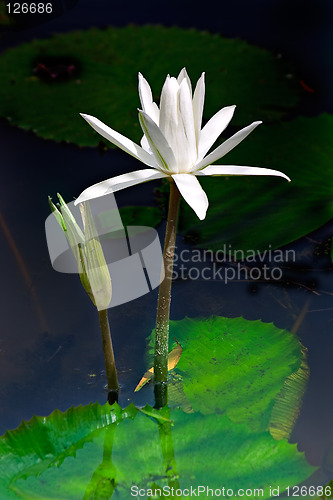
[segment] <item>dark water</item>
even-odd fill
[[[44,222],[49,213],[46,195],[60,193],[69,201],[94,181],[94,171],[117,174],[137,169],[137,162],[120,151],[110,151],[101,157],[98,151],[45,141],[0,120],[1,165],[0,202],[1,226],[0,234],[2,294],[0,304],[1,323],[0,342],[0,433],[16,427],[34,414],[47,415],[56,408],[64,410],[71,406],[96,401],[105,402],[103,361],[97,315],[76,276],[67,276],[54,272],[50,264],[44,232]],[[307,350],[311,376],[302,411],[292,438],[313,465],[319,465],[333,444],[333,399],[331,395],[333,338],[333,293],[332,266],[326,251],[333,224],[329,224],[292,245],[297,253],[297,262],[286,265],[281,282],[231,282],[226,285],[219,281],[179,280],[174,283],[172,299],[172,320],[214,314],[273,322],[278,327],[296,331]],[[157,23],[204,29],[227,36],[239,37],[293,59],[308,85],[317,89],[316,98],[304,93],[304,113],[333,112],[333,63],[329,53],[333,43],[333,4],[329,1],[236,1],[231,4],[213,1],[205,3],[204,8],[186,0],[166,2],[127,2],[120,5],[107,0],[95,1],[81,0],[71,9],[52,21],[4,33],[1,42],[3,48],[37,37],[46,37],[52,33],[93,26]],[[146,367],[144,361],[145,339],[154,326],[157,292],[153,292],[136,300],[110,310],[110,320],[121,384],[120,404],[124,406],[130,401],[140,404],[154,403],[151,387],[135,395],[133,390]],[[153,202],[153,184],[149,183],[118,193],[118,206]],[[325,469],[322,476],[330,480],[331,472]],[[184,244],[179,237],[177,244],[181,249]]]

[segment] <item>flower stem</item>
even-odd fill
[[[104,310],[100,310],[98,311],[100,326],[105,365],[107,380],[108,391],[116,396],[118,394],[119,388],[118,380],[113,349],[109,323],[108,318],[108,310],[106,309]],[[117,399],[115,396],[115,402]],[[109,400],[110,403],[110,397]]]
[[[155,334],[154,378],[155,382],[154,390],[155,396],[155,407],[160,408],[167,404],[167,385],[168,363],[168,351],[169,323],[171,296],[172,276],[178,214],[180,198],[180,192],[172,179],[170,185],[170,193],[168,214],[163,253],[163,261],[165,274],[165,278],[160,285],[159,290]]]

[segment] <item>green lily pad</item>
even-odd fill
[[[209,199],[209,206],[205,220],[200,221],[189,206],[183,203],[179,224],[179,231],[199,247],[217,250],[221,249],[232,254],[236,249],[246,250],[251,249],[262,251],[269,248],[277,248],[309,233],[333,217],[333,203],[332,199],[333,185],[333,115],[322,115],[314,118],[298,118],[288,122],[261,126],[239,146],[218,163],[222,164],[259,166],[281,170],[291,178],[290,184],[281,178],[271,177],[239,176],[198,178]]]
[[[0,476],[0,491],[2,500],[23,498],[36,499],[78,500],[79,498],[101,500],[110,499],[114,493],[116,498],[127,500],[138,488],[149,489],[156,487],[164,488],[185,489],[205,484],[214,489],[219,489],[223,486],[237,490],[241,488],[263,488],[262,499],[271,497],[269,487],[284,489],[288,485],[296,484],[308,477],[314,470],[306,461],[303,453],[298,453],[296,445],[291,445],[285,440],[277,442],[266,432],[254,433],[245,424],[235,425],[225,416],[193,414],[187,414],[179,410],[171,411],[165,407],[161,412],[148,407],[139,412],[133,405],[122,411],[116,404],[112,407],[95,404],[70,410],[63,414],[57,411],[46,418],[36,417],[16,430],[8,432],[0,439],[1,469]],[[209,494],[201,493],[200,498],[209,498]],[[148,492],[144,495],[144,499],[150,497]],[[177,497],[185,498],[186,494]]]
[[[288,331],[276,328],[272,323],[264,323],[260,321],[250,321],[243,318],[226,318],[215,316],[205,319],[186,319],[170,322],[170,351],[173,346],[173,338],[183,346],[182,355],[174,371],[182,380],[183,390],[191,409],[206,414],[216,413],[225,414],[235,423],[245,422],[256,430],[265,430],[271,425],[272,434],[279,439],[289,437],[298,416],[308,377],[308,371],[305,358],[304,349],[296,336]],[[170,398],[175,393],[172,388]]]
[[[14,124],[26,129],[32,129],[38,135],[45,138],[76,143],[81,146],[97,146],[102,138],[92,131],[80,116],[80,112],[94,115],[115,129],[136,141],[140,140],[142,134],[137,117],[139,102],[137,88],[137,73],[141,72],[148,80],[157,99],[167,73],[177,75],[185,63],[193,82],[205,71],[207,85],[205,115],[207,120],[223,106],[237,104],[238,108],[232,123],[237,126],[261,119],[274,121],[287,114],[298,102],[300,87],[294,78],[286,78],[292,71],[290,66],[267,51],[238,40],[229,39],[203,32],[158,26],[130,26],[122,28],[93,29],[57,35],[45,40],[35,40],[6,51],[0,57],[0,116],[6,117]]]

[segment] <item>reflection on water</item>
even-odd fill
[[[210,497],[214,491],[216,496],[230,496],[240,488],[260,489],[262,493],[255,495],[266,499],[271,496],[271,488],[279,488],[282,493],[288,485],[296,483],[310,476],[314,469],[296,449],[285,441],[275,441],[267,431],[253,431],[245,424],[234,424],[224,415],[203,415],[199,413],[186,414],[181,410],[170,410],[166,407],[158,411],[148,406],[139,411],[132,405],[123,410],[116,406],[112,409],[107,405],[102,407],[97,404],[70,410],[64,414],[56,412],[47,419],[35,419],[26,426],[7,435],[1,446],[3,468],[0,480],[0,492],[3,496],[10,491],[10,498],[55,498],[65,500],[91,499],[106,500],[114,497],[124,500],[132,496],[159,498],[164,496],[197,496]],[[309,480],[313,487],[318,483],[313,476]],[[20,461],[15,457],[14,450],[20,455]],[[228,495],[221,495],[224,490],[229,491]]]
[[[101,464],[97,468],[93,474],[84,494],[83,500],[89,500],[95,497],[97,492],[101,498],[110,499],[113,495],[116,485],[116,480],[117,472],[112,462],[112,450],[116,427],[117,424],[111,424],[106,429],[104,434],[103,455],[103,459]]]

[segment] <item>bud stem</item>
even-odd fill
[[[108,389],[109,392],[118,393],[119,387],[116,368],[114,355],[111,336],[110,332],[110,328],[108,318],[108,309],[98,311],[102,341],[105,365],[107,379]]]
[[[154,390],[155,398],[155,408],[161,408],[167,404],[167,386],[168,364],[169,315],[170,316],[171,293],[173,266],[178,214],[180,198],[180,193],[174,181],[170,181],[170,191],[168,215],[166,229],[163,253],[163,261],[165,273],[165,277],[159,288],[155,334],[154,378],[155,382]]]

